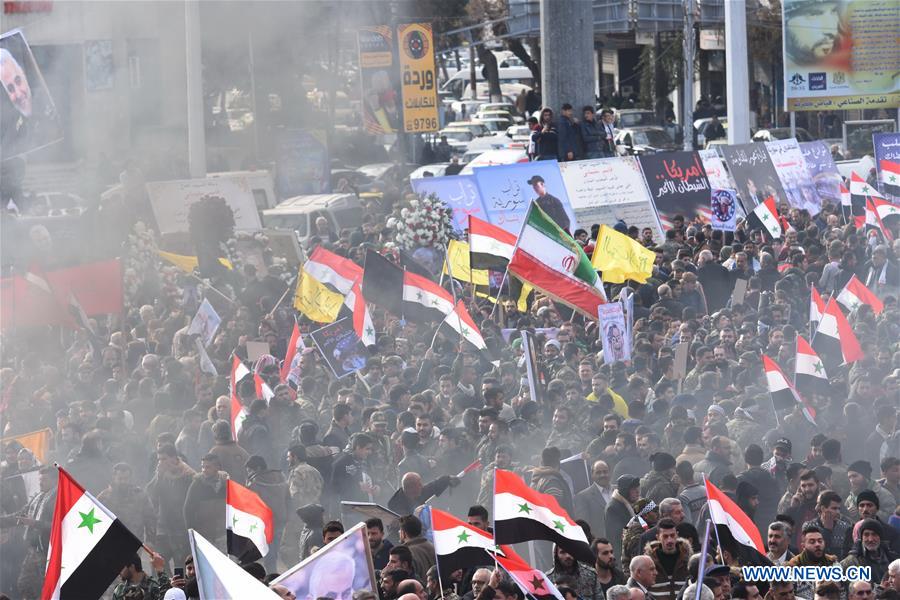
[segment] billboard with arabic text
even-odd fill
[[[439,120],[437,86],[437,77],[434,56],[434,42],[431,24],[427,23],[398,24],[397,33],[399,60],[401,76],[401,93],[403,105],[403,130],[409,133],[433,132],[439,130]]]

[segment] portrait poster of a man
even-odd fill
[[[63,138],[56,109],[39,67],[21,31],[14,30],[0,36],[0,81],[5,92],[0,99],[0,145],[3,149],[0,160],[7,160],[55,143]]]

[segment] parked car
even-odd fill
[[[430,173],[430,176],[439,177],[445,175],[446,170],[450,163],[446,162],[441,162],[421,166],[408,175],[410,180],[424,178],[426,173]]]
[[[677,145],[662,127],[637,127],[619,130],[616,135],[616,143],[624,146],[629,154],[638,155],[666,151],[678,150],[681,146]]]
[[[332,169],[330,173],[331,189],[339,191],[343,188],[350,188],[360,193],[377,191],[377,187],[374,183],[371,177],[357,170],[345,168],[339,169]]]
[[[495,165],[501,165],[528,162],[529,160],[526,151],[521,148],[506,148],[502,149],[488,150],[469,160],[463,169],[460,174],[471,174],[474,168]]]
[[[334,232],[338,232],[345,228],[356,228],[362,225],[362,207],[355,194],[340,193],[336,194],[305,195],[290,198],[280,203],[274,208],[263,211],[262,216],[263,225],[267,228],[293,230],[300,244],[305,245],[310,237],[315,234],[315,221],[321,216],[327,218]]]
[[[696,147],[701,148],[706,148],[708,140],[706,138],[707,129],[712,122],[711,118],[696,119],[693,124],[696,137]],[[719,120],[727,135],[728,127],[728,121],[727,117],[720,117]]]
[[[653,111],[644,109],[623,109],[618,111],[617,116],[616,126],[621,129],[643,126],[658,126],[656,115]]]
[[[513,142],[519,142],[527,144],[530,140],[531,132],[531,128],[526,125],[515,125],[507,128],[506,133],[507,137],[511,138]]]
[[[481,121],[460,121],[449,124],[446,130],[462,130],[467,131],[475,137],[480,137],[491,134],[491,130]]]
[[[763,142],[788,139],[792,137],[790,127],[783,127],[781,128],[761,129],[752,135],[752,141],[757,142]],[[814,141],[811,135],[804,129],[799,127],[795,129],[796,134],[794,137],[800,142],[807,142]]]

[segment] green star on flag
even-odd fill
[[[763,213],[761,218],[762,218],[764,221],[769,219],[769,214],[765,213]]]
[[[102,521],[94,516],[95,508],[92,507],[88,513],[83,513],[79,511],[79,514],[82,520],[78,527],[79,528],[86,527],[92,535],[93,533],[94,524],[95,525]]]
[[[367,327],[365,331],[366,331],[366,334],[371,336],[372,335],[374,334],[374,330],[370,327]]]
[[[869,188],[868,186],[864,186],[862,189],[863,193],[866,194],[869,192]]]
[[[892,183],[896,182],[896,176],[894,175],[890,175],[889,177],[889,181]]]
[[[468,540],[471,536],[468,532],[464,530],[457,536],[460,544],[467,543]]]
[[[518,504],[519,512],[525,512],[526,514],[530,514],[531,510],[532,510],[528,505],[527,503],[523,503],[519,505]]]
[[[233,515],[232,522],[233,527],[235,526],[238,520],[238,519],[236,515]]]
[[[424,298],[424,294],[421,292],[417,292],[416,295],[417,300],[422,301]]]
[[[554,520],[554,528],[559,530],[563,534],[565,530],[565,526],[561,520]]]
[[[252,523],[249,529],[250,532],[252,532],[257,528],[257,524],[256,523]]]
[[[819,373],[823,372],[823,366],[820,360],[813,365],[815,372]]]

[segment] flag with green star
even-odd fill
[[[238,558],[241,563],[256,561],[267,555],[274,536],[274,524],[272,511],[254,491],[229,479],[226,483],[226,531],[228,553]]]
[[[541,493],[527,485],[519,475],[510,471],[499,469],[495,470],[494,516],[494,531],[496,543],[506,545],[533,540],[549,540],[560,546],[577,559],[591,565],[593,557],[586,535],[583,530],[560,505],[554,496]]]
[[[822,360],[803,336],[797,335],[797,351],[795,363],[795,385],[802,393],[822,393],[828,390],[828,376]]]
[[[50,527],[50,540],[42,598],[86,598],[100,597],[117,576],[128,559],[134,555],[141,546],[141,541],[136,537],[105,507],[79,484],[64,469],[58,469],[55,509]]]
[[[447,512],[429,507],[433,536],[433,541],[438,568],[442,579],[447,582],[451,573],[458,569],[466,569],[493,563],[496,550],[494,539],[489,533],[457,518]],[[500,549],[501,554],[507,549]]]
[[[748,216],[748,223],[751,229],[760,229],[767,233],[770,238],[777,239],[782,237],[782,228],[780,222],[776,203],[773,196],[769,196],[755,208]]]
[[[878,164],[878,171],[881,184],[881,188],[887,200],[892,200],[895,202],[900,202],[900,162],[885,159],[881,159]],[[898,136],[895,132],[888,134],[876,134],[876,138],[880,135],[891,136],[896,140]],[[877,139],[876,142],[876,155],[879,149]]]
[[[549,600],[553,598],[563,600],[563,596],[549,578],[539,570],[532,567],[521,557],[512,551],[506,555],[497,557],[497,562],[510,576],[526,597],[532,597],[542,600]]]

